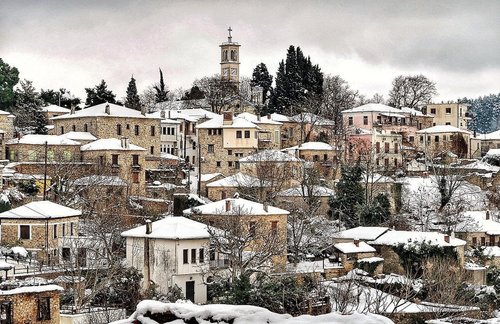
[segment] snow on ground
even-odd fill
[[[115,322],[112,324],[130,324],[135,323],[160,324],[157,322],[144,316],[147,312],[156,313],[165,313],[169,312],[175,315],[179,320],[171,323],[183,323],[188,322],[207,323],[216,322],[222,324],[228,323],[241,324],[263,324],[267,323],[272,324],[307,324],[311,323],[318,324],[324,323],[333,324],[389,324],[394,322],[380,315],[355,313],[348,315],[343,315],[335,313],[327,314],[316,316],[304,315],[293,318],[291,315],[274,313],[264,308],[246,305],[228,305],[216,304],[199,306],[189,303],[163,303],[156,301],[146,300],[139,303],[136,310],[128,319]]]

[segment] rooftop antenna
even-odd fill
[[[229,25],[228,32],[228,42],[231,43],[232,43],[232,36],[231,34],[232,30],[230,26]]]

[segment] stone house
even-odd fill
[[[269,115],[273,121],[279,122],[282,124],[281,129],[281,148],[291,147],[297,145],[301,142],[301,124],[292,119],[288,116],[276,113]]]
[[[468,112],[469,104],[461,103],[443,103],[439,104],[429,104],[422,108],[422,112],[429,115],[433,116],[433,126],[448,125],[464,130],[468,130],[468,124],[471,119],[471,117]]]
[[[20,244],[29,251],[37,253],[37,259],[42,260],[49,264],[57,263],[59,247],[59,238],[66,235],[74,235],[78,234],[79,219],[81,215],[81,211],[67,207],[48,201],[37,201],[0,213],[0,241],[2,245],[16,245]]]
[[[45,106],[40,108],[43,114],[49,125],[53,125],[51,118],[71,113],[71,109],[66,108],[56,105],[51,104],[52,105]]]
[[[70,140],[76,141],[82,144],[82,145],[87,144],[96,140],[97,140],[97,138],[89,132],[75,132],[71,131],[59,136],[62,136]]]
[[[460,158],[466,158],[469,153],[470,134],[468,131],[449,125],[439,125],[417,131],[417,149],[431,155],[428,157],[433,157],[443,152],[449,152],[454,154]]]
[[[246,112],[238,115],[237,117],[243,118],[255,124],[260,128],[258,131],[258,143],[259,149],[281,149],[281,128],[283,124],[279,122],[272,120],[270,115],[263,117]]]
[[[128,137],[132,143],[134,143],[146,149],[147,158],[160,156],[160,118],[146,116],[143,112],[117,105],[108,103],[104,103],[93,106],[67,114],[51,118],[54,126],[51,134],[62,135],[69,131],[80,132],[89,132],[99,139]]]
[[[27,286],[5,289],[9,287],[2,287],[0,290],[0,322],[7,324],[22,324],[31,323],[56,324],[60,324],[60,294],[63,288],[57,285],[43,285],[41,286]]]
[[[270,236],[276,239],[272,255],[272,260],[273,266],[277,269],[283,269],[286,263],[287,257],[287,217],[289,212],[283,209],[247,200],[239,197],[234,197],[183,210],[183,213],[188,217],[223,230],[234,229],[241,233],[241,237],[249,238],[248,247],[247,252],[252,252],[259,253],[260,249],[270,242]]]
[[[13,138],[14,134],[14,128],[13,123],[15,116],[8,112],[0,110],[0,159],[8,159],[8,155],[6,154],[6,150],[5,145],[7,141]]]
[[[307,204],[311,200],[317,199],[317,209],[314,213],[321,215],[328,216],[330,208],[329,203],[329,199],[335,195],[335,191],[329,188],[321,186],[314,186],[311,191],[313,191],[310,198],[308,187],[297,186],[292,188],[286,189],[277,193],[276,196],[276,202],[281,206],[288,206],[292,205],[298,207],[303,204]]]
[[[233,117],[233,112],[225,112],[223,116],[218,116],[211,119],[196,126],[198,131],[201,159],[201,174],[214,173],[222,173],[225,175],[231,175],[238,172],[240,167],[239,160],[243,157],[254,153],[259,149],[258,131],[261,129],[257,125],[243,118],[237,117]]]
[[[212,201],[220,200],[233,197],[237,192],[241,197],[249,196],[253,198],[258,197],[263,197],[264,192],[260,192],[261,190],[266,191],[269,187],[266,181],[261,181],[257,178],[240,172],[235,174],[206,184],[207,196]]]
[[[485,134],[478,134],[474,133],[470,138],[469,158],[480,158],[486,155],[487,152],[491,149],[500,149],[500,130]]]
[[[321,142],[307,142],[299,145],[283,149],[283,151],[300,158],[307,162],[312,163],[314,168],[320,171],[320,175],[325,178],[334,178],[341,175],[335,173],[341,168],[336,168],[338,154],[334,147],[329,144]]]
[[[353,269],[359,259],[370,258],[375,256],[376,252],[375,248],[364,242],[357,239],[352,240],[354,241],[348,242],[343,242],[334,244],[333,247],[335,252],[338,256],[338,258],[347,272]]]
[[[80,161],[80,149],[81,143],[67,138],[63,135],[42,135],[28,134],[30,135],[25,135],[19,139],[12,139],[7,142],[6,149],[8,153],[8,157],[11,162],[44,162],[46,157],[48,162],[67,162]],[[47,156],[45,156],[45,145],[47,145]]]
[[[379,237],[391,229],[384,227],[378,227],[370,226],[366,227],[362,226],[357,227],[341,231],[334,234],[332,239],[334,243],[347,242],[353,242],[354,239],[366,242],[375,240]]]
[[[224,177],[222,173],[210,173],[208,174],[201,174],[201,176],[199,180],[199,190],[201,195],[204,196],[208,197],[208,193],[207,184],[216,181],[223,179],[224,179]]]
[[[112,138],[100,139],[85,145],[81,146],[82,160],[93,163],[104,168],[110,167],[112,175],[117,176],[129,184],[129,195],[143,195],[145,192],[145,169],[147,168],[146,161],[146,149],[130,143],[129,138],[122,138],[120,139]]]
[[[449,235],[436,232],[399,231],[394,230],[390,230],[385,232],[374,240],[366,242],[377,250],[377,254],[381,256],[384,260],[384,268],[389,272],[394,272],[400,274],[405,274],[406,272],[402,265],[404,262],[397,253],[397,247],[403,246],[408,247],[413,245],[416,246],[424,243],[433,246],[448,249],[456,254],[457,260],[462,267],[464,264],[464,258],[466,241],[453,237]]]
[[[463,221],[456,226],[455,232],[457,237],[466,241],[470,247],[500,246],[500,222],[498,222],[498,215],[495,213],[488,210],[484,210],[482,211],[468,211],[464,213]]]
[[[295,136],[300,140],[294,145],[298,145],[301,143],[317,141],[321,138],[324,140],[328,140],[337,134],[333,133],[335,125],[335,122],[326,118],[317,115],[312,113],[301,113],[290,117],[290,120],[295,122],[298,132]]]
[[[128,265],[138,269],[143,275],[143,288],[149,287],[150,283],[154,283],[161,294],[167,294],[174,286],[180,288],[185,297],[195,303],[207,303],[207,287],[204,283],[203,275],[209,269],[209,247],[210,235],[207,229],[207,225],[184,217],[169,217],[153,222],[148,222],[144,225],[124,232],[120,235],[126,238],[126,257]]]

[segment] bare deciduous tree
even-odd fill
[[[389,93],[389,97],[388,104],[396,108],[407,107],[417,109],[422,105],[430,103],[434,95],[437,95],[436,84],[425,76],[420,74],[420,75],[397,76],[392,83],[392,88]]]

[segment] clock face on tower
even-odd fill
[[[222,75],[225,76],[229,76],[229,68],[224,68],[222,71]]]
[[[235,68],[231,68],[231,76],[236,76],[237,74],[237,69]]]

